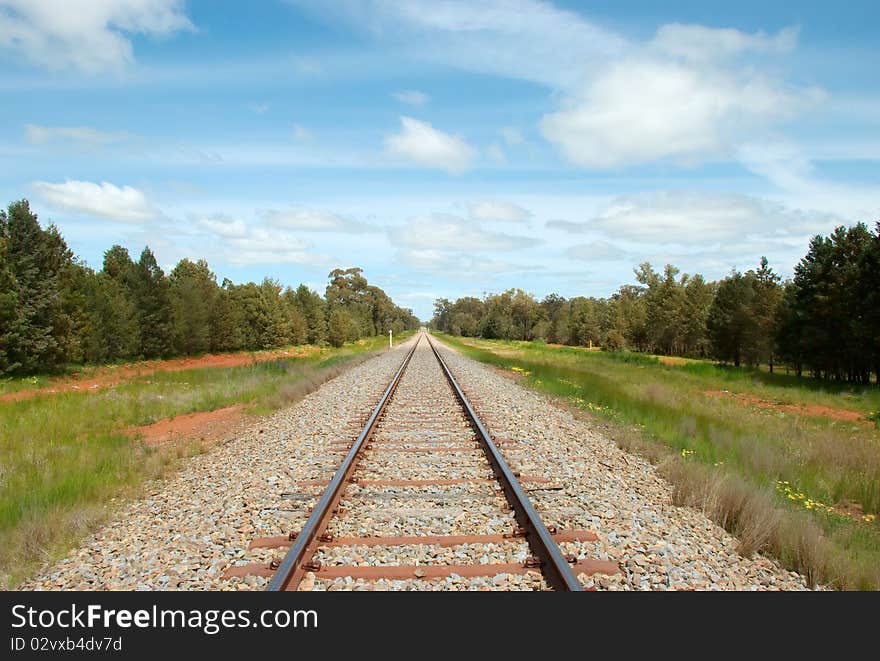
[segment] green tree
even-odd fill
[[[169,274],[170,292],[174,314],[174,340],[176,352],[180,354],[189,355],[204,353],[211,348],[212,325],[211,320],[218,293],[216,277],[205,260],[191,261],[183,258]]]
[[[127,249],[117,244],[106,251],[103,258],[103,272],[118,282],[128,287],[132,287],[135,274],[135,264],[131,258]]]
[[[602,333],[600,311],[595,299],[583,297],[575,297],[570,300],[570,308],[568,328],[568,339],[571,344],[581,346],[597,346],[601,343]]]
[[[774,364],[777,329],[778,308],[782,300],[782,293],[781,278],[769,267],[769,263],[766,257],[762,256],[754,279],[755,294],[753,302],[753,316],[757,325],[755,350],[757,361],[768,363],[770,372],[774,372]]]
[[[552,343],[566,343],[568,339],[567,327],[568,325],[568,311],[569,307],[566,299],[558,294],[552,293],[544,297],[540,304],[543,311],[543,315],[546,320],[545,330],[543,336],[546,341]]]
[[[306,325],[306,341],[311,344],[320,345],[327,341],[327,329],[326,304],[319,294],[311,290],[306,285],[302,284],[295,291],[295,300],[305,319]]]
[[[347,311],[341,307],[336,307],[330,314],[328,326],[328,340],[331,345],[335,347],[341,347],[348,338],[351,331],[351,317]]]
[[[170,285],[149,247],[145,247],[133,272],[132,283],[133,298],[137,309],[140,329],[141,355],[147,359],[172,356],[174,352],[174,322],[170,294]]]
[[[21,372],[50,371],[56,369],[66,358],[66,350],[70,341],[71,323],[63,307],[61,274],[71,261],[72,255],[56,227],[50,224],[44,231],[40,226],[36,214],[32,213],[26,199],[8,205],[8,212],[0,211],[0,236],[5,242],[6,266],[17,286],[15,291],[20,327],[13,354],[4,359],[9,364],[17,363]]]
[[[218,291],[211,311],[210,322],[211,329],[210,338],[210,351],[219,352],[235,351],[245,347],[245,341],[242,335],[242,312],[236,304],[234,291],[235,285],[228,279],[224,279],[221,287]]]
[[[141,350],[140,331],[137,309],[124,286],[103,271],[89,278],[85,304],[89,320],[89,332],[84,343],[84,359],[94,363],[119,360],[139,355]]]
[[[19,353],[19,346],[23,329],[18,300],[18,285],[7,261],[6,254],[6,240],[3,236],[4,227],[2,215],[0,215],[0,374],[12,372],[21,366],[15,358]]]
[[[287,330],[288,341],[294,345],[301,345],[307,343],[308,327],[305,315],[299,305],[296,292],[288,286],[284,292],[283,297],[288,327]]]
[[[754,276],[751,272],[745,275],[735,271],[731,275],[724,279],[720,284],[707,321],[708,331],[714,355],[722,361],[731,362],[738,367],[743,361],[750,362],[755,355],[757,325],[753,312],[753,305],[755,293]]]

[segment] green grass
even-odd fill
[[[91,391],[41,395],[0,405],[0,587],[15,586],[44,560],[59,557],[107,515],[106,504],[116,497],[130,494],[143,481],[160,476],[179,464],[177,459],[200,450],[197,446],[161,450],[151,449],[124,433],[124,428],[150,424],[161,419],[198,411],[209,411],[241,402],[251,413],[265,414],[301,396],[350,364],[386,347],[387,338],[377,337],[358,341],[338,349],[324,348],[306,357],[282,359],[229,368],[212,368],[147,374],[125,384]]]
[[[606,353],[532,343],[477,340],[443,336],[445,340],[475,359],[521,374],[525,384],[566,401],[573,408],[610,423],[622,445],[639,450],[660,464],[679,490],[680,502],[705,507],[726,527],[748,539],[743,548],[771,553],[790,566],[837,587],[880,589],[880,435],[871,417],[880,409],[880,388],[856,388],[759,370],[723,368],[706,361],[689,361],[679,365],[665,365],[654,357],[624,353]],[[819,405],[861,412],[861,421],[849,422],[756,406],[731,396],[711,397],[705,391],[725,391],[752,395],[768,402],[804,406]]]

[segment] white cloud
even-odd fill
[[[530,273],[542,270],[544,266],[529,264],[520,264],[478,256],[433,249],[404,249],[399,252],[398,259],[404,265],[415,270],[441,274],[446,278],[471,281],[476,273],[483,276],[494,276],[503,274]]]
[[[422,92],[415,90],[405,90],[403,91],[394,92],[392,95],[395,99],[402,103],[415,106],[423,106],[431,99],[428,95]]]
[[[198,219],[198,224],[213,234],[226,239],[239,238],[244,238],[247,234],[247,226],[244,221],[222,214],[216,214],[208,216],[204,216]]]
[[[594,169],[610,169],[668,159],[687,166],[704,159],[730,159],[743,141],[768,133],[778,124],[807,109],[824,96],[820,90],[796,85],[767,65],[767,59],[782,56],[796,49],[798,30],[790,27],[773,34],[692,25],[662,24],[651,39],[634,42],[578,13],[536,0],[487,0],[477,3],[452,0],[342,0],[342,7],[327,8],[314,0],[288,0],[328,16],[333,21],[343,20],[418,59],[427,59],[483,73],[538,82],[553,89],[562,101],[560,108],[544,116],[540,124],[541,133],[575,164]],[[501,129],[508,146],[522,143],[522,134]]]
[[[798,146],[790,142],[777,141],[744,145],[738,152],[739,159],[746,168],[765,178],[782,191],[777,197],[792,204],[845,215],[848,222],[873,220],[880,216],[880,186],[875,184],[842,182],[818,178],[811,161]]]
[[[301,231],[314,232],[360,233],[376,231],[378,229],[370,225],[345,218],[331,212],[315,210],[288,210],[282,211],[270,210],[260,214],[266,223],[271,226]]]
[[[164,36],[180,30],[195,29],[183,10],[183,0],[64,0],[0,0],[0,46],[20,53],[35,64],[52,69],[72,68],[91,73],[107,70],[118,71],[134,60],[130,35],[139,34]]]
[[[835,218],[829,214],[792,209],[776,202],[734,193],[682,192],[655,192],[617,198],[595,218],[584,224],[583,231],[597,232],[612,239],[628,241],[640,244],[673,244],[711,249],[720,244],[729,244],[752,239],[768,240],[773,238],[804,237],[815,231],[822,231],[834,225]],[[552,225],[559,229],[577,230],[576,224],[565,225],[557,221]]]
[[[477,220],[502,221],[517,222],[521,223],[526,222],[533,216],[529,210],[510,202],[495,200],[485,200],[474,203],[469,206],[469,213],[470,217]]]
[[[34,187],[41,196],[56,207],[76,213],[98,216],[122,222],[138,223],[155,218],[161,214],[149,204],[143,192],[130,186],[120,188],[109,182],[96,183],[85,181],[68,180],[64,183],[35,182]]]
[[[484,230],[476,223],[450,214],[434,213],[410,218],[402,229],[398,227],[389,228],[389,237],[392,243],[399,246],[420,250],[487,251],[507,251],[521,249],[536,245],[541,240],[530,237],[512,235]]]
[[[626,41],[619,36],[592,23],[575,12],[560,9],[547,2],[532,0],[483,0],[479,2],[466,2],[459,0],[343,0],[331,4],[315,0],[287,0],[327,17],[331,21],[343,21],[380,39],[386,44],[404,47],[413,59],[443,62],[469,70],[537,82],[554,86],[568,86],[581,77],[584,66],[618,53],[625,47]]]
[[[631,254],[625,250],[617,246],[606,241],[599,240],[586,244],[579,244],[572,246],[567,249],[565,254],[569,257],[574,259],[588,261],[610,261],[631,260]]]
[[[589,226],[587,223],[579,222],[575,222],[559,219],[546,221],[545,226],[548,229],[558,230],[572,234],[585,233],[589,231]]]
[[[53,127],[30,124],[25,124],[25,136],[28,142],[35,145],[44,145],[55,142],[64,143],[88,149],[100,148],[110,144],[127,140],[129,136],[125,133],[113,133],[100,131],[87,127]]]
[[[408,117],[401,117],[402,131],[386,137],[386,148],[392,154],[417,163],[423,166],[443,170],[452,174],[459,174],[469,169],[476,155],[476,151],[459,137],[445,133],[434,128],[428,123]]]
[[[798,88],[760,74],[753,69],[713,64],[696,64],[672,58],[636,56],[612,64],[567,98],[559,111],[544,116],[539,124],[543,135],[559,147],[568,159],[581,166],[597,169],[613,168],[669,158],[685,162],[720,156],[730,156],[735,148],[755,133],[776,122],[791,117],[823,97],[819,90]]]
[[[311,244],[288,232],[281,232],[264,228],[253,228],[248,230],[246,236],[231,239],[221,250],[229,263],[238,265],[277,264],[293,264],[323,266],[329,261],[326,256],[314,254],[310,250]]]
[[[658,30],[650,46],[661,53],[694,61],[701,62],[712,59],[726,58],[749,52],[785,54],[792,51],[797,46],[798,29],[789,27],[781,30],[776,36],[770,36],[763,32],[749,34],[733,29],[720,29],[691,24],[676,24],[664,24]]]
[[[270,108],[270,103],[252,103],[248,105],[249,109],[256,114],[261,115],[266,113]]]

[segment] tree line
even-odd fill
[[[677,267],[667,264],[661,273],[645,262],[634,270],[637,285],[623,285],[609,298],[547,296],[540,300],[518,288],[478,298],[436,299],[432,327],[451,334],[492,339],[539,340],[567,345],[596,346],[610,351],[625,350],[689,357],[711,358],[738,366],[780,365],[821,378],[870,384],[872,374],[880,383],[880,221],[872,232],[864,223],[836,228],[829,236],[814,235],[806,255],[795,267],[793,277],[783,282],[762,256],[758,266],[743,273],[735,270],[718,282],[708,282],[700,275],[683,274]]]
[[[260,283],[235,284],[226,278],[220,284],[206,261],[183,259],[166,275],[147,246],[135,262],[126,249],[116,244],[104,253],[102,269],[96,272],[74,256],[54,224],[43,228],[24,199],[0,211],[0,374],[29,374],[54,371],[68,363],[101,363],[129,359],[153,359],[216,352],[266,349],[306,343],[339,345],[357,338],[416,328],[420,323],[410,310],[396,306],[381,288],[369,284],[360,268],[331,270],[324,297],[302,284],[294,289],[267,278]]]

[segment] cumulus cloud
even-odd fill
[[[35,182],[34,187],[40,196],[56,207],[71,212],[102,217],[121,222],[139,223],[158,217],[159,213],[147,200],[144,192],[129,186],[118,187],[110,182],[95,183],[86,181],[69,180],[63,183]]]
[[[88,149],[101,148],[113,143],[124,141],[129,137],[126,133],[116,132],[104,132],[89,127],[77,126],[64,126],[52,127],[33,124],[25,124],[25,137],[28,142],[35,145],[46,145],[52,143],[60,143]]]
[[[606,241],[600,240],[585,244],[579,244],[569,247],[565,253],[568,257],[579,260],[590,261],[609,261],[632,260],[632,254],[620,247]]]
[[[365,223],[358,222],[327,211],[313,210],[269,210],[260,215],[269,226],[309,232],[326,232],[359,233],[377,231],[377,228]]]
[[[435,129],[431,124],[408,117],[401,117],[401,132],[386,137],[386,148],[391,154],[417,163],[425,167],[443,170],[452,174],[459,174],[469,169],[477,151],[457,136],[451,135]]]
[[[519,222],[520,223],[526,222],[532,217],[532,213],[528,210],[511,202],[496,200],[485,200],[473,203],[469,207],[469,213],[470,217],[476,220]]]
[[[751,238],[802,237],[832,225],[835,218],[829,214],[792,209],[777,202],[734,193],[685,192],[653,192],[644,194],[618,197],[596,217],[586,223],[553,222],[553,228],[576,232],[597,232],[606,237],[643,244],[673,244],[709,247],[718,243],[727,245]]]
[[[193,226],[201,254],[219,262],[240,266],[246,266],[266,264],[292,264],[323,267],[333,261],[327,256],[314,253],[311,243],[298,236],[287,228],[262,226],[257,224],[249,224],[242,219],[218,213],[199,216]]]
[[[762,74],[752,68],[731,66],[728,61],[693,61],[698,46],[692,46],[687,57],[664,57],[648,54],[629,57],[613,63],[566,97],[559,111],[545,115],[539,124],[542,134],[559,148],[570,161],[587,168],[606,169],[670,158],[685,162],[720,156],[730,156],[735,148],[756,131],[794,115],[803,108],[823,99],[818,89],[796,87]],[[749,35],[740,35],[745,42],[740,48],[747,49]]]
[[[700,62],[712,59],[726,58],[748,52],[785,54],[794,50],[797,44],[798,29],[793,27],[785,28],[775,35],[769,35],[763,32],[749,34],[733,29],[709,28],[701,25],[676,23],[660,26],[650,46],[660,52],[670,55]]]
[[[225,259],[235,265],[279,264],[326,265],[328,257],[314,254],[310,250],[312,245],[291,233],[257,227],[259,228],[249,228],[244,236],[233,238],[224,246]]]
[[[417,250],[494,251],[508,251],[526,248],[542,242],[538,239],[524,236],[518,236],[484,230],[475,223],[451,214],[434,213],[410,218],[403,228],[389,228],[389,237],[392,243],[399,246]]]
[[[217,236],[228,239],[237,238],[244,238],[247,234],[247,226],[245,222],[239,219],[233,218],[224,214],[216,214],[208,216],[203,216],[197,220],[199,226],[207,230],[211,233]]]
[[[96,2],[92,0],[0,0],[0,47],[15,51],[37,65],[56,70],[71,68],[90,73],[112,70],[118,71],[133,61],[132,35],[166,36],[177,31],[194,29],[183,8],[183,0],[119,0]]]
[[[416,90],[395,91],[392,95],[399,102],[414,106],[422,106],[429,102],[430,98],[427,94]]]
[[[452,279],[471,280],[476,273],[485,276],[494,276],[504,274],[529,273],[543,270],[544,266],[533,264],[522,264],[475,255],[464,254],[432,249],[402,249],[398,255],[398,260],[403,264],[415,270],[441,274]]]
[[[558,219],[550,220],[545,223],[545,228],[557,230],[572,234],[584,233],[589,231],[589,224],[582,222],[575,222]]]
[[[664,160],[687,166],[709,159],[730,159],[745,140],[769,134],[781,124],[826,98],[822,90],[791,82],[772,59],[786,56],[797,47],[798,29],[786,27],[773,34],[677,23],[661,25],[650,39],[633,41],[579,13],[536,0],[488,0],[477,3],[454,0],[412,0],[404,3],[387,0],[341,0],[330,7],[315,0],[287,0],[338,21],[344,21],[416,59],[427,59],[474,71],[540,83],[554,90],[560,107],[546,114],[539,124],[540,133],[571,162],[589,169],[613,169]],[[500,129],[508,147],[522,144],[522,135],[514,126]],[[489,158],[500,156],[493,148]]]

